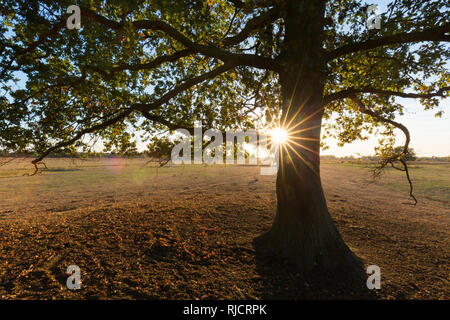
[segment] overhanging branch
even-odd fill
[[[278,72],[281,70],[279,64],[273,59],[253,54],[243,54],[233,53],[214,46],[198,44],[192,41],[166,22],[157,20],[138,20],[131,23],[136,30],[144,29],[155,31],[160,31],[185,46],[188,49],[182,53],[171,56],[164,56],[156,58],[152,63],[158,65],[166,61],[173,61],[181,57],[185,54],[199,53],[209,57],[218,59],[225,62],[230,62],[251,67],[262,69],[267,69]],[[225,46],[235,45],[244,40],[253,33],[255,29],[260,27],[269,21],[273,21],[277,16],[277,11],[272,9],[250,20],[244,28],[238,35],[224,39],[222,43]],[[31,52],[50,37],[55,35],[62,29],[66,27],[66,16],[63,16],[60,21],[53,25],[50,29],[39,36],[37,40],[29,44],[25,48],[17,47],[13,48],[17,53],[11,62],[12,63],[17,56]],[[123,30],[126,25],[122,22],[118,22],[107,18],[86,7],[80,6],[80,11],[87,21],[94,21],[114,30]],[[133,69],[140,68],[140,66],[128,66]],[[152,68],[151,63],[144,68]],[[118,67],[116,71],[125,70]],[[100,72],[101,68],[96,70]],[[2,73],[7,71],[3,69]]]
[[[450,23],[446,23],[441,26],[409,33],[402,33],[375,39],[359,42],[350,43],[331,51],[327,54],[327,60],[331,60],[341,56],[357,52],[374,49],[380,47],[391,45],[407,43],[412,43],[426,41],[437,41],[450,42]]]
[[[94,132],[105,128],[116,123],[121,120],[129,116],[135,108],[131,107],[114,117],[101,123],[85,129],[79,131],[75,136],[68,140],[60,142],[53,146],[49,148],[44,152],[37,158],[32,161],[32,164],[35,165],[36,171],[33,175],[38,172],[37,164],[43,160],[47,156],[52,152],[61,148],[71,145],[81,138],[86,134]]]
[[[147,111],[152,110],[167,102],[172,98],[184,91],[206,80],[211,79],[231,69],[237,65],[229,63],[216,68],[211,71],[193,78],[187,80],[162,96],[162,97],[151,103],[139,103],[135,104],[136,109],[143,111]]]
[[[222,42],[222,45],[225,47],[234,45],[239,43],[243,41],[253,34],[256,30],[267,25],[272,22],[276,20],[279,16],[279,12],[278,8],[273,8],[268,11],[248,21],[243,29],[237,35],[225,38]]]
[[[413,186],[412,182],[410,178],[408,166],[405,159],[406,154],[408,154],[408,149],[410,142],[410,135],[409,131],[406,126],[400,123],[377,114],[363,104],[363,103],[355,94],[351,94],[350,97],[354,103],[358,106],[359,110],[363,113],[369,115],[373,118],[379,121],[388,123],[399,129],[404,133],[405,137],[405,143],[401,154],[394,154],[387,158],[381,160],[380,167],[376,169],[380,172],[388,165],[391,165],[393,168],[398,169],[394,164],[397,159],[403,165],[403,169],[399,169],[405,172],[410,188],[409,196],[414,200],[414,205],[417,205],[417,200],[413,194]]]
[[[239,54],[230,52],[214,46],[200,44],[192,41],[187,37],[169,24],[163,21],[157,20],[138,20],[131,23],[136,30],[142,29],[156,31],[160,31],[194,52],[202,54],[208,57],[215,58],[225,62],[238,64],[261,69],[268,69],[273,71],[280,72],[281,69],[278,63],[273,59],[253,54]],[[80,7],[82,12],[90,19],[106,26],[114,30],[120,30],[124,28],[125,24],[108,19],[85,7]],[[230,43],[233,43],[237,40],[230,40]],[[252,32],[251,28],[245,32]]]
[[[325,104],[331,103],[336,100],[347,98],[352,98],[355,94],[364,93],[375,94],[389,96],[396,96],[404,98],[412,98],[429,99],[435,97],[447,97],[446,92],[450,91],[450,87],[444,87],[434,92],[426,93],[409,93],[398,91],[386,90],[370,87],[365,87],[363,88],[350,88],[342,90],[341,91],[324,96],[323,100]]]
[[[137,71],[142,70],[146,70],[155,68],[164,63],[169,62],[174,62],[184,57],[191,55],[193,51],[189,49],[184,49],[186,50],[181,50],[169,55],[160,56],[147,63],[141,64],[123,64],[119,66],[108,69],[104,69],[97,66],[89,65],[85,66],[85,67],[101,74],[104,78],[108,79],[115,73],[126,70]]]
[[[62,141],[49,148],[38,157],[32,161],[36,171],[32,175],[38,174],[39,170],[37,164],[52,152],[61,148],[71,145],[81,138],[86,134],[101,130],[122,120],[129,116],[132,112],[138,110],[148,119],[149,111],[156,109],[180,93],[192,87],[197,84],[209,79],[213,78],[231,69],[236,65],[232,64],[225,64],[211,71],[196,77],[187,80],[162,96],[158,99],[151,103],[135,103],[114,117],[99,124],[79,131],[77,134],[68,140]]]

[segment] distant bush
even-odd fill
[[[413,161],[417,160],[417,157],[415,152],[413,148],[408,148],[407,151],[406,155],[404,156],[404,160],[407,161]],[[394,153],[397,154],[402,154],[403,152],[403,147],[401,146],[399,146],[394,148]]]

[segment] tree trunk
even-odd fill
[[[304,81],[300,80],[297,86],[303,87],[293,97],[292,102],[286,97],[283,119],[286,115],[287,123],[292,122],[287,129],[293,128],[287,145],[280,147],[280,164],[277,176],[277,213],[271,229],[262,239],[270,250],[279,252],[283,256],[296,263],[302,271],[307,271],[317,266],[327,269],[332,269],[354,265],[355,258],[342,239],[329,214],[320,179],[320,129],[323,112],[320,108],[320,85],[314,80],[314,75],[310,74]],[[293,88],[289,83],[282,83],[283,87]]]
[[[281,57],[285,67],[284,72],[279,76],[282,90],[283,106],[282,122],[290,133],[289,141],[285,145],[280,147],[280,163],[277,179],[277,212],[271,229],[258,239],[265,248],[278,253],[292,261],[303,271],[308,271],[315,267],[327,269],[346,268],[357,265],[355,257],[342,239],[329,214],[320,179],[320,137],[323,112],[322,105],[324,67],[321,61],[322,50],[320,38],[321,31],[322,7],[314,7],[316,2],[292,1],[286,12],[286,23],[285,50]]]

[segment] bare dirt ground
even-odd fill
[[[419,165],[412,169],[412,177],[416,177],[418,205],[412,207],[404,177],[394,172],[387,174],[378,184],[368,184],[368,169],[361,165],[330,163],[322,165],[322,179],[331,214],[345,240],[366,265],[374,264],[381,268],[382,288],[375,293],[369,291],[363,282],[360,289],[349,286],[336,286],[338,279],[306,277],[296,273],[282,262],[269,260],[258,255],[252,244],[252,240],[270,227],[276,207],[275,176],[261,176],[258,167],[242,166],[214,167],[193,166],[156,168],[147,166],[142,161],[106,160],[92,160],[74,164],[67,160],[50,160],[46,165],[50,168],[44,174],[32,177],[22,176],[25,171],[25,161],[0,167],[0,298],[5,299],[311,299],[361,298],[396,299],[449,299],[450,165]],[[66,267],[74,264],[81,268],[82,289],[73,293],[66,288]]]

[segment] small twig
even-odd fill
[[[413,185],[409,175],[408,167],[406,162],[403,157],[402,159],[401,157],[400,162],[403,164],[405,173],[410,186],[410,197],[415,201],[414,205],[416,205],[418,202],[416,198],[413,194]]]

